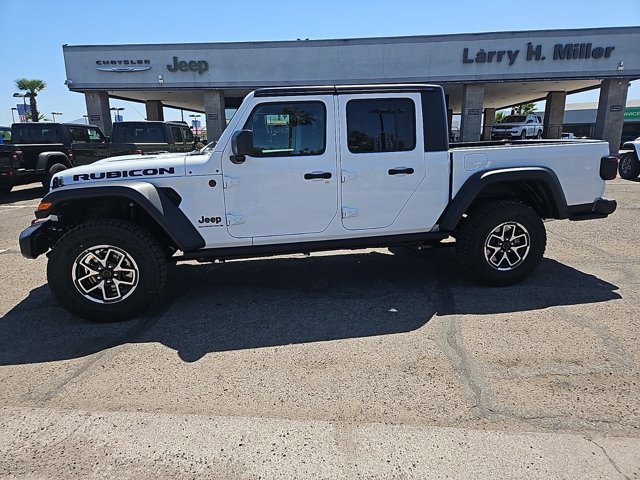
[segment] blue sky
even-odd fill
[[[447,2],[423,0],[384,0],[350,1],[326,0],[215,2],[184,2],[158,0],[151,2],[112,0],[108,2],[67,2],[39,0],[0,0],[0,15],[3,45],[0,72],[0,125],[11,124],[11,107],[15,107],[15,79],[23,77],[43,79],[48,86],[38,97],[39,108],[50,119],[50,112],[64,112],[57,120],[70,121],[82,117],[86,112],[83,94],[69,92],[63,83],[65,78],[62,45],[154,43],[172,43],[314,39],[441,34],[541,29],[631,26],[640,24],[640,0],[591,1],[557,1],[539,0],[526,2],[452,0]],[[124,119],[136,120],[144,117],[144,105],[112,100],[112,106],[125,108]],[[570,96],[568,102],[597,101],[597,91]],[[640,80],[630,86],[629,99],[640,99]]]

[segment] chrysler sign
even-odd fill
[[[151,61],[146,59],[117,59],[113,60],[109,59],[110,60],[96,60],[96,70],[102,71],[123,73],[124,72],[132,72],[143,71],[151,69]]]

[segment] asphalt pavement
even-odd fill
[[[20,187],[0,200],[0,478],[218,478],[222,479],[293,478],[387,479],[462,478],[640,478],[640,241],[640,183],[618,179],[608,183],[607,196],[618,200],[618,210],[606,220],[547,222],[548,244],[544,260],[534,275],[522,284],[501,289],[477,286],[456,270],[453,250],[437,249],[418,252],[373,249],[202,264],[191,262],[171,267],[167,292],[138,319],[114,324],[94,324],[74,318],[57,304],[46,284],[46,258],[27,260],[20,256],[16,237],[30,222],[42,192],[35,185]]]

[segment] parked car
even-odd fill
[[[107,139],[97,126],[80,124],[64,123],[38,122],[34,123],[14,123],[11,127],[10,142],[0,145],[0,192],[7,193],[16,185],[40,181],[47,189],[52,175],[68,168],[88,164],[107,156]]]
[[[617,157],[610,155],[607,141],[547,142],[533,146],[525,144],[486,147],[482,142],[449,148],[444,89],[431,85],[356,86],[265,88],[248,95],[213,149],[153,156],[142,155],[111,159],[57,173],[52,181],[52,191],[43,198],[36,211],[36,221],[20,235],[21,254],[30,259],[48,252],[47,281],[56,298],[70,311],[93,320],[111,321],[131,317],[156,300],[166,283],[168,262],[195,260],[206,262],[234,258],[376,246],[407,245],[417,250],[430,245],[453,246],[447,239],[453,236],[460,265],[478,281],[493,285],[509,285],[527,278],[539,265],[546,247],[545,219],[587,220],[606,217],[616,210],[616,201],[604,199],[605,181],[616,177]]]
[[[529,114],[525,115],[509,115],[492,127],[492,140],[507,139],[513,139],[542,138],[543,126],[542,118],[534,114]]]
[[[196,142],[190,129],[186,123],[178,122],[146,121],[125,121],[114,123],[111,138],[111,143],[108,147],[109,155],[114,156],[133,154],[154,154],[166,152],[188,152],[193,150]]]

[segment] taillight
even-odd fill
[[[132,154],[143,154],[143,151],[139,149],[133,149],[129,152]]]
[[[67,155],[69,159],[69,160],[73,161],[74,159],[74,151],[72,149],[68,149],[67,151]]]
[[[22,158],[23,153],[19,150],[17,150],[12,153],[11,157],[12,165],[13,168],[19,168]]]
[[[612,180],[616,178],[618,168],[618,164],[619,158],[614,155],[610,155],[601,158],[600,171],[600,177],[604,180]]]

